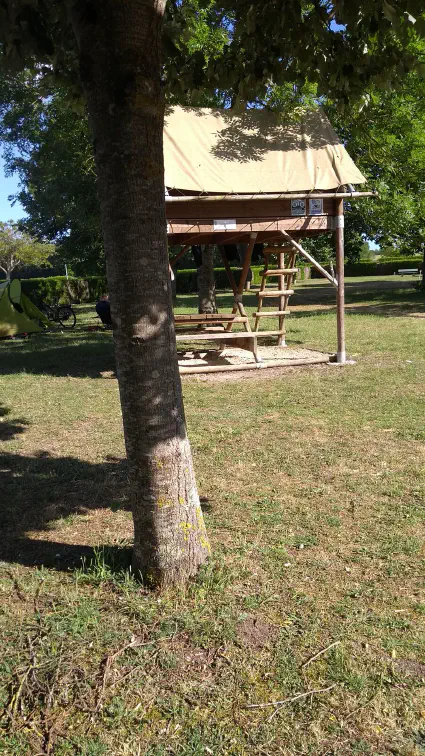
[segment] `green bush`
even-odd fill
[[[107,291],[107,282],[105,276],[89,276],[85,278],[59,276],[42,278],[21,279],[22,291],[36,304],[46,303],[51,304],[57,299],[62,303],[76,303],[97,301],[101,295]],[[354,277],[381,275],[390,275],[397,272],[400,268],[417,268],[422,269],[421,259],[409,257],[390,261],[368,261],[349,263],[345,266],[345,275]],[[177,294],[197,293],[197,269],[178,269],[175,271]],[[317,278],[321,275],[317,270],[298,261],[297,265],[300,270],[297,279],[304,280],[310,277]],[[224,268],[215,268],[216,289],[229,289],[230,285]],[[261,273],[265,266],[252,266],[252,284],[259,285],[261,281]],[[241,274],[241,267],[231,267],[237,285]]]
[[[177,269],[175,273],[176,275],[176,281],[177,293],[193,293],[197,292],[197,269]],[[230,285],[225,268],[215,268],[215,280],[217,289],[229,289]],[[254,266],[251,268],[253,275],[251,284],[259,285],[261,273],[265,266]],[[230,267],[236,282],[238,284],[240,279],[241,271],[241,267]]]
[[[396,274],[400,268],[415,268],[422,269],[422,261],[418,258],[411,258],[401,258],[391,261],[371,261],[347,262],[345,266],[345,275],[351,277],[374,276],[380,276]],[[312,278],[321,278],[320,272],[313,268],[312,273]],[[325,269],[329,271],[329,266],[324,265]]]
[[[25,279],[21,280],[22,290],[34,303],[39,304],[43,303],[51,304],[57,299],[62,303],[77,303],[95,301],[107,290],[106,278],[101,276],[92,276],[85,278],[67,278],[64,276],[57,276],[55,277]]]
[[[421,260],[409,258],[400,258],[393,261],[384,261],[386,262],[377,261],[349,263],[345,266],[345,274],[348,276],[360,276],[389,275],[396,274],[399,269],[406,268],[422,268]]]
[[[176,269],[176,279],[177,293],[193,293],[197,292],[197,269]],[[229,289],[230,286],[226,272],[224,268],[215,268],[215,280],[217,289]],[[261,274],[264,269],[264,265],[250,267],[253,274],[251,284],[259,286],[261,282]],[[299,265],[300,270],[297,279],[304,280],[310,277],[310,266],[306,265]],[[238,284],[240,279],[241,271],[241,267],[230,267],[236,282]]]

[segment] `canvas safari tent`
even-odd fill
[[[45,325],[47,328],[50,324],[48,320],[44,315],[29,299],[22,291],[20,282],[17,278],[10,281],[0,282],[0,338],[3,338],[25,333],[28,334],[43,331]]]
[[[345,363],[344,310],[344,201],[372,195],[354,188],[366,180],[352,160],[322,110],[318,109],[288,123],[284,122],[280,114],[262,110],[238,112],[214,109],[169,107],[165,115],[164,143],[167,228],[169,245],[181,245],[181,249],[171,262],[172,266],[192,244],[218,244],[234,296],[232,313],[203,316],[176,315],[177,340],[186,342],[191,335],[196,340],[230,342],[253,352],[258,367],[262,366],[257,354],[258,338],[277,336],[277,344],[285,346],[285,319],[289,313],[288,305],[296,272],[295,261],[297,256],[303,256],[333,284],[337,292],[338,363]],[[252,325],[243,305],[243,293],[254,245],[263,242],[266,263]],[[335,237],[337,276],[333,278],[302,246],[301,239],[327,233]],[[223,248],[229,243],[245,243],[247,249],[239,282],[235,282]],[[277,322],[270,330],[259,330],[264,317]],[[272,310],[264,309],[264,304],[271,305],[270,299],[277,303]],[[232,331],[237,322],[245,331]],[[201,335],[197,328],[201,324],[207,329]],[[277,288],[270,288],[271,281],[277,282]]]
[[[346,184],[362,184],[366,180],[348,154],[322,110],[311,111],[288,125],[280,114],[264,110],[249,110],[235,115],[234,111],[175,107],[167,110],[164,131],[165,185],[174,193],[195,195],[199,193],[208,195],[263,194],[323,191],[333,191]]]

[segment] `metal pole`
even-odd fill
[[[337,336],[338,340],[337,355],[337,364],[345,364],[346,360],[345,339],[345,297],[344,274],[344,201],[342,199],[335,201],[335,236],[336,258],[336,265],[338,285],[337,292]]]

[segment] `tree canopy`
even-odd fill
[[[425,47],[420,35],[425,29],[419,3],[384,3],[381,9],[371,2],[329,3],[286,3],[279,16],[275,2],[262,4],[261,11],[250,3],[209,0],[168,0],[164,37],[164,81],[168,101],[201,106],[268,107],[293,115],[299,108],[323,106],[352,156],[379,195],[379,199],[355,204],[347,215],[346,258],[357,259],[365,237],[406,254],[425,250],[425,211],[422,196],[425,155],[424,145]],[[41,239],[58,242],[61,257],[78,274],[104,271],[104,255],[91,139],[85,109],[81,104],[74,47],[69,41],[62,48],[55,36],[62,24],[68,24],[67,16],[41,4],[23,2],[16,4],[16,22],[23,47],[16,43],[2,50],[15,69],[3,77],[0,86],[0,140],[3,144],[6,169],[19,175],[21,186],[17,196],[28,216],[21,228]],[[19,69],[25,58],[53,60],[49,49],[56,51],[53,66]],[[320,260],[332,256],[331,243],[325,238],[313,243]],[[28,36],[29,19],[42,23],[43,34]],[[282,43],[289,35],[288,29],[297,30],[295,46]],[[309,44],[299,46],[300,34]]]
[[[0,221],[0,270],[3,271],[8,280],[15,269],[29,265],[34,266],[49,266],[49,258],[54,252],[54,246],[37,242],[27,234],[20,231],[14,223],[11,221],[7,223]]]
[[[249,0],[167,0],[164,30],[164,80],[168,89],[183,96],[190,93],[224,91],[248,100],[258,95],[263,96],[265,86],[290,82],[300,86],[307,82],[318,84],[319,94],[330,95],[347,102],[349,98],[362,96],[370,83],[384,87],[392,86],[408,71],[424,63],[415,48],[416,39],[425,35],[425,17],[422,0],[338,0],[265,0],[261,3],[253,3]],[[33,62],[45,78],[75,86],[77,69],[75,43],[71,22],[71,11],[82,4],[77,1],[58,3],[53,0],[0,0],[0,40],[4,55],[16,70]],[[86,2],[86,12],[90,14],[92,2]]]

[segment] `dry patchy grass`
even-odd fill
[[[353,754],[419,756],[425,752],[424,467],[423,389],[425,374],[423,321],[410,315],[424,309],[424,297],[411,289],[349,289],[348,343],[358,363],[343,370],[330,366],[281,372],[229,381],[186,379],[184,389],[189,429],[214,557],[188,588],[156,595],[137,585],[128,567],[131,538],[121,426],[110,335],[83,331],[0,345],[1,416],[0,431],[1,520],[0,621],[4,648],[0,661],[0,705],[3,710],[0,752],[6,756],[113,754],[117,756],[283,755],[346,756]],[[289,340],[331,350],[335,331],[334,315],[323,309],[331,291],[311,286],[290,324]],[[255,709],[249,706],[294,698],[301,693],[324,690],[277,706]]]

